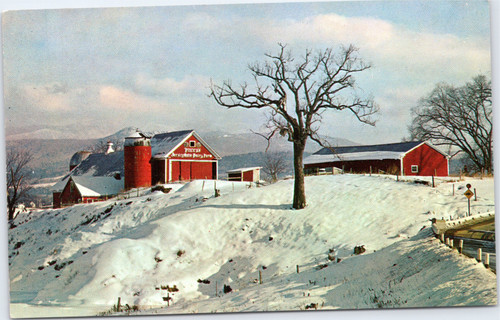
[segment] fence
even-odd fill
[[[475,258],[477,262],[484,264],[485,268],[489,269],[496,274],[496,258],[494,242],[490,245],[485,241],[476,240],[475,243],[472,239],[449,237],[443,233],[438,236],[441,242],[453,250],[457,250],[461,254],[462,254],[471,258]]]

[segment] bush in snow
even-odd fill
[[[356,246],[354,249],[354,254],[358,255],[363,253],[366,252],[366,249],[364,245],[360,245],[362,246]]]

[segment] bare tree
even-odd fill
[[[284,153],[274,152],[266,152],[264,156],[263,163],[262,171],[269,177],[270,182],[274,183],[274,182],[278,181],[278,176],[286,171],[287,167],[286,162],[284,158]]]
[[[295,181],[294,185],[293,208],[300,209],[306,207],[303,164],[303,155],[308,137],[322,145],[323,141],[319,137],[318,132],[323,112],[327,110],[350,110],[358,120],[366,124],[375,125],[370,116],[379,110],[372,99],[359,97],[356,93],[354,74],[371,68],[358,57],[356,48],[352,45],[346,48],[340,48],[338,55],[330,48],[320,51],[306,50],[305,55],[296,60],[290,51],[283,44],[279,44],[279,50],[277,54],[267,53],[267,62],[248,65],[255,81],[255,87],[251,88],[245,83],[239,86],[233,86],[230,81],[226,81],[219,85],[211,84],[211,96],[219,105],[230,108],[264,109],[268,111],[267,134],[269,139],[277,133],[287,137],[289,141],[293,143],[293,150]],[[351,92],[347,97],[345,92]]]
[[[445,84],[438,84],[429,95],[421,99],[419,106],[412,109],[413,118],[409,129],[412,139],[429,140],[434,144],[448,147],[450,151],[454,149],[456,154],[462,152],[472,161],[478,170],[492,171],[492,150],[493,146],[492,135],[492,114],[491,81],[481,74],[463,86],[458,88]]]
[[[11,147],[11,148],[7,149],[6,160],[6,171],[8,219],[12,223],[15,218],[15,210],[20,201],[26,198],[31,188],[29,181],[29,173],[28,166],[33,158],[33,153],[29,150]]]

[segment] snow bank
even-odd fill
[[[81,205],[37,213],[9,233],[9,257],[12,303],[16,304],[13,316],[37,316],[35,305],[53,306],[55,316],[60,308],[74,307],[83,316],[110,309],[121,298],[122,304],[135,305],[145,312],[159,313],[219,312],[318,309],[436,306],[493,304],[497,301],[495,275],[470,259],[452,253],[431,237],[429,219],[449,215],[458,217],[467,210],[466,198],[460,194],[453,196],[450,184],[442,183],[436,188],[375,176],[339,175],[306,178],[307,206],[304,210],[291,210],[293,181],[289,180],[263,187],[235,182],[193,181],[168,194],[157,192],[137,198]],[[491,211],[494,206],[493,197],[488,198],[486,190],[473,207],[474,212]],[[353,255],[353,248],[363,244],[367,251],[361,255]],[[331,249],[341,260],[339,264],[331,261]],[[493,180],[481,180],[485,190],[488,183],[493,187]],[[220,190],[222,196],[214,198],[214,187]]]

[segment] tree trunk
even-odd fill
[[[293,146],[294,156],[294,172],[295,176],[294,183],[293,208],[296,209],[303,209],[306,205],[305,188],[304,181],[303,158],[304,148],[305,150],[305,144],[299,144],[294,142]]]

